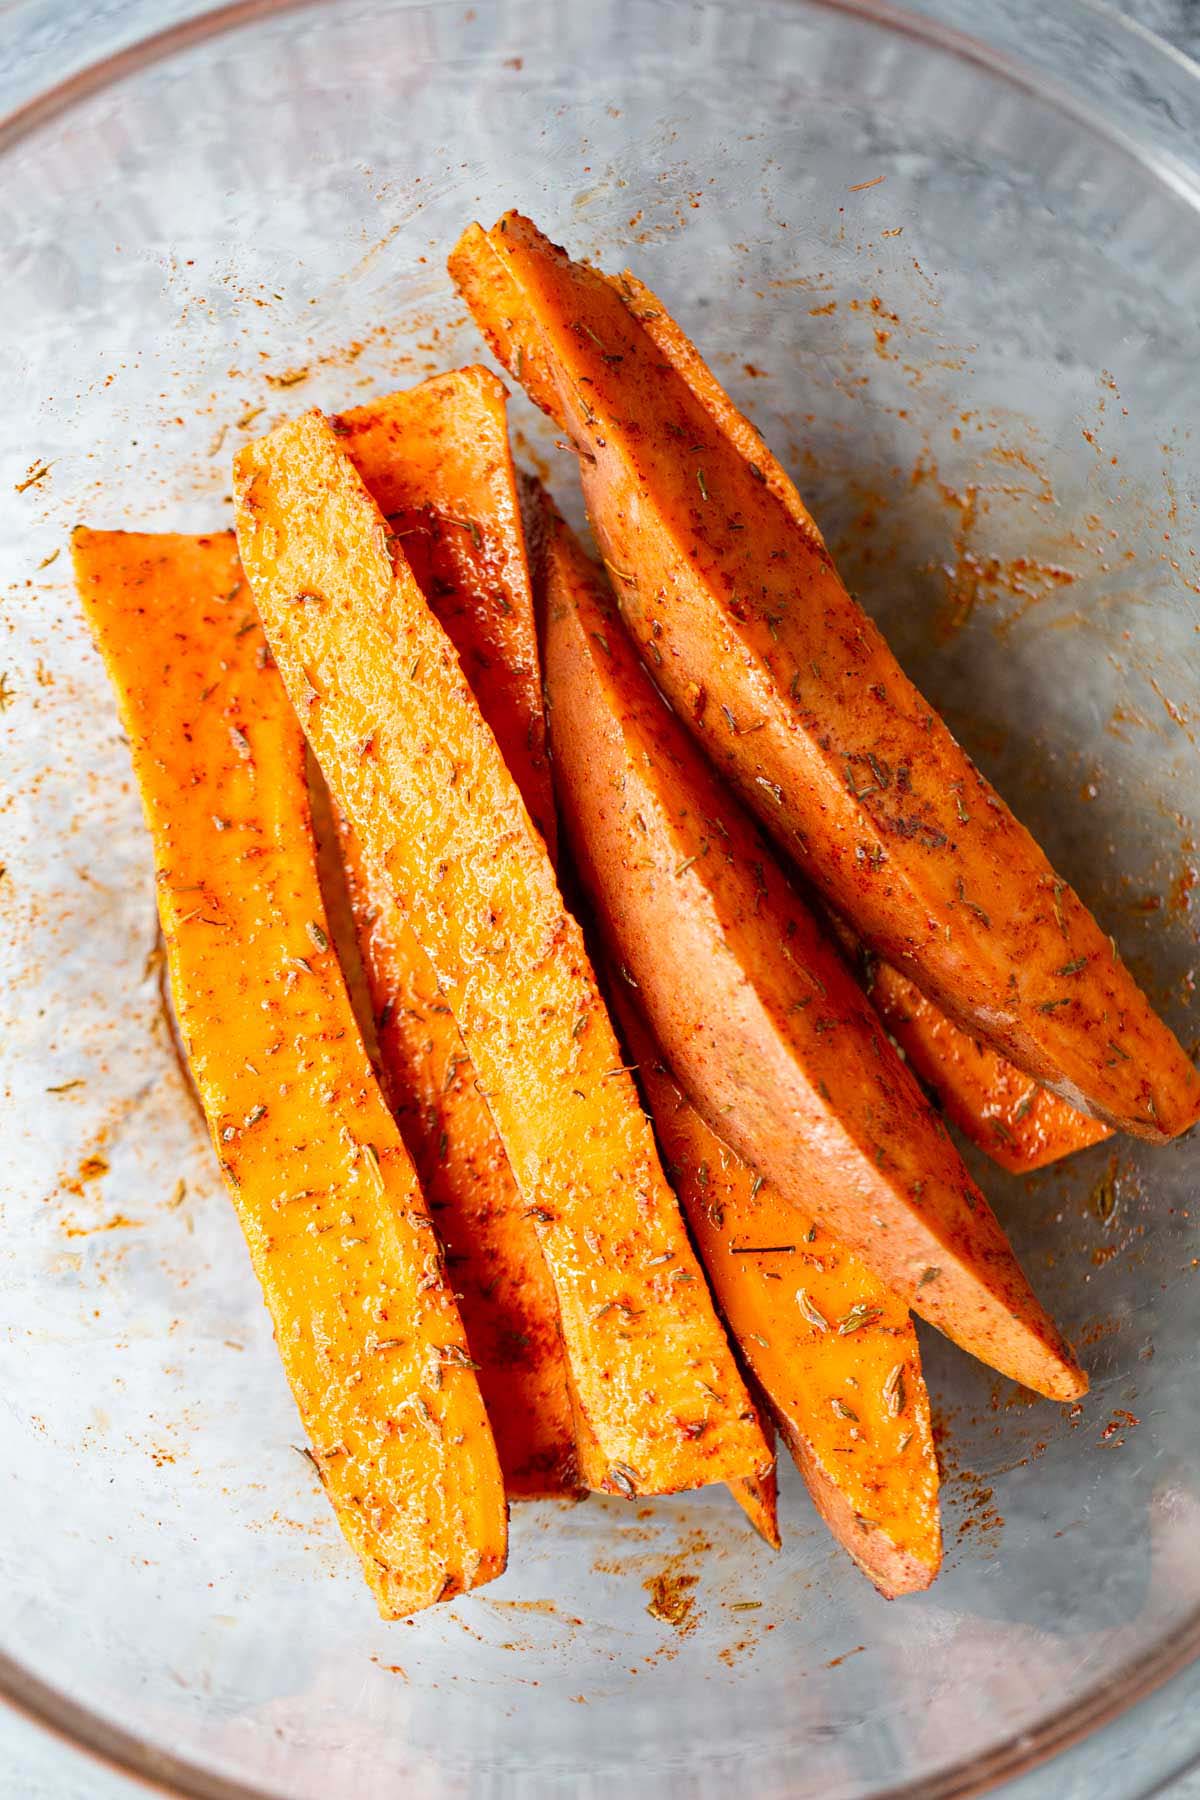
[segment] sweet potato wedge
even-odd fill
[[[908,976],[863,948],[844,927],[838,931],[845,948],[863,964],[869,998],[920,1079],[933,1090],[946,1116],[1000,1166],[1018,1174],[1040,1168],[1111,1136],[1110,1129],[1035,1082],[978,1037],[956,1025]],[[616,284],[659,350],[689,386],[741,457],[753,464],[801,530],[821,535],[797,490],[754,426],[738,412],[695,348],[652,291],[627,271]]]
[[[474,365],[437,375],[409,390],[394,393],[338,415],[333,425],[453,645],[475,694],[486,697],[485,716],[553,859],[556,825],[540,682],[536,630],[524,553],[518,492],[507,432],[505,387],[489,370]]]
[[[928,1587],[940,1567],[939,1481],[929,1407],[916,1334],[908,1309],[814,1220],[785,1200],[713,1132],[683,1094],[628,994],[614,988],[615,1011],[654,1122],[660,1147],[719,1304],[824,1520],[870,1579],[889,1598]]]
[[[956,1025],[909,977],[858,944],[851,933],[846,947],[869,967],[868,996],[921,1080],[934,1092],[946,1116],[999,1165],[1016,1174],[1040,1168],[1112,1135],[1110,1129],[1031,1079],[980,1038]],[[754,426],[737,410],[696,349],[651,290],[628,271],[615,283],[664,357],[682,377],[740,456],[755,467],[800,529],[821,536],[797,489]]]
[[[275,657],[327,780],[363,845],[402,903],[458,1023],[554,1280],[575,1395],[607,1463],[607,1489],[648,1494],[751,1475],[770,1461],[769,1452],[696,1260],[594,980],[578,926],[562,904],[546,849],[471,693],[449,639],[425,604],[402,552],[327,420],[312,411],[242,449],[234,466],[239,549]]]
[[[642,1010],[678,1079],[710,1124],[792,1204],[815,1216],[916,1311],[980,1359],[1051,1398],[1074,1398],[1087,1382],[1026,1282],[993,1215],[826,933],[789,884],[755,825],[721,786],[711,767],[660,698],[624,632],[606,584],[560,519],[552,513],[535,570],[554,771],[563,822],[610,951],[637,988]]]
[[[859,956],[868,997],[917,1076],[935,1095],[946,1117],[1000,1166],[1016,1174],[1039,1169],[1112,1136],[1111,1129],[1036,1083],[986,1044],[955,1025],[916,985],[892,966],[860,951]]]
[[[344,813],[338,819],[357,932],[370,987],[385,1083],[443,1241],[510,1498],[547,1496],[579,1489],[575,1432],[553,1283],[465,1045],[427,956],[383,872],[370,863]],[[427,602],[451,638],[479,705],[552,854],[555,833],[536,636],[505,417],[505,390],[496,377],[478,368],[455,371],[339,415],[334,427],[412,568]]]
[[[275,1328],[278,1349],[325,1487],[385,1617],[402,1615],[499,1575],[506,1556],[506,1509],[500,1469],[466,1341],[413,1167],[372,1074],[329,937],[321,898],[305,782],[303,737],[266,649],[230,534],[193,538],[80,530],[72,539],[79,592],[115,688],[154,847],[158,900],[177,1019],[223,1173]]]
[[[759,1424],[772,1459],[764,1463],[751,1475],[731,1479],[726,1483],[731,1494],[753,1527],[772,1548],[780,1548],[777,1509],[777,1478],[773,1447],[773,1429],[762,1408],[758,1406]],[[607,1467],[602,1451],[584,1417],[577,1398],[573,1395],[576,1438],[576,1456],[579,1478],[584,1488],[602,1491],[606,1485]]]
[[[585,498],[629,628],[672,706],[825,897],[873,950],[908,975],[956,1022],[1071,1103],[1143,1138],[1164,1142],[1200,1117],[1200,1077],[1121,962],[1112,943],[901,670],[877,629],[848,595],[808,514],[782,491],[783,473],[750,456],[726,409],[704,400],[651,334],[647,295],[569,259],[520,215],[509,213],[486,235],[473,227],[451,256],[451,269],[492,346],[577,445]]]

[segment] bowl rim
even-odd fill
[[[874,1800],[965,1800],[1028,1773],[1119,1720],[1200,1659],[1200,1610],[1199,1606],[1181,1629],[1127,1666],[1118,1690],[1108,1681],[1032,1730],[1020,1733],[929,1778],[879,1791]],[[0,1650],[0,1702],[78,1753],[170,1800],[286,1800],[282,1793],[206,1771],[200,1765],[115,1724]],[[1200,213],[1200,159],[1191,165],[1117,120],[1095,112],[1081,95],[1043,70],[928,11],[916,11],[888,0],[801,0],[805,4],[866,21],[950,53],[1042,101],[1117,147]],[[83,102],[156,65],[201,44],[274,17],[314,9],[329,0],[223,0],[220,4],[182,19],[89,62],[0,115],[0,157]],[[1127,38],[1132,55],[1161,61],[1191,85],[1200,106],[1200,66],[1144,25],[1102,0],[1075,0],[1079,12],[1102,20],[1115,37]],[[1144,1800],[1200,1767],[1200,1743],[1165,1775],[1138,1792]],[[411,4],[451,4],[454,0],[411,0]]]

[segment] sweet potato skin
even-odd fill
[[[385,1083],[445,1248],[510,1498],[545,1497],[579,1490],[575,1431],[553,1284],[465,1045],[427,957],[382,871],[371,865],[344,813],[338,823],[358,937],[369,981]],[[451,638],[474,693],[552,856],[555,833],[535,625],[506,426],[504,385],[485,370],[468,367],[343,413],[333,422],[339,438],[399,543],[428,603]]]
[[[903,1067],[836,949],[789,885],[756,828],[726,792],[638,664],[604,583],[556,516],[543,547],[542,641],[554,766],[562,814],[582,877],[613,955],[635,984],[645,1016],[688,1095],[713,1126],[792,1203],[812,1212],[908,1304],[974,1355],[1053,1398],[1074,1398],[1086,1389],[1086,1379],[1027,1285],[994,1217],[908,1071]]]
[[[1017,1173],[1039,1168],[1111,1135],[1109,1129],[1032,1080],[982,1040],[958,1026],[906,976],[872,954],[871,1000],[923,1081],[934,1090],[947,1116],[1000,1166]],[[680,374],[740,456],[757,471],[800,528],[819,541],[820,532],[795,487],[754,426],[737,411],[696,350],[654,294],[627,271],[619,278],[607,278],[674,370]],[[511,309],[511,282],[484,232],[473,225],[450,258],[451,270],[497,355],[509,366],[520,366],[521,379],[532,397],[566,429],[550,362],[536,325]],[[858,943],[849,933],[851,954]]]
[[[271,646],[330,787],[405,907],[462,1033],[553,1276],[576,1397],[606,1460],[610,1492],[660,1492],[755,1474],[771,1458],[690,1245],[595,983],[578,926],[563,906],[546,851],[465,681],[452,645],[426,606],[398,547],[327,421],[311,412],[243,449],[234,465],[239,547]]]
[[[465,292],[498,352],[520,346],[535,399],[555,388],[555,413],[576,443],[585,498],[630,631],[675,710],[825,897],[874,951],[913,979],[952,1019],[1076,1107],[1151,1141],[1166,1141],[1200,1117],[1200,1076],[1125,969],[1111,942],[898,666],[879,631],[844,590],[818,532],[747,457],[650,336],[636,304],[595,271],[571,261],[519,215],[508,213],[486,237],[492,262]],[[481,261],[481,237],[470,237],[454,253],[452,273]],[[500,293],[502,312],[484,314]]]
[[[80,530],[72,540],[79,592],[116,689],[154,848],[158,900],[176,1015],[216,1150],[274,1324],[278,1349],[327,1492],[385,1617],[399,1616],[500,1574],[506,1557],[506,1512],[499,1464],[460,1322],[411,1162],[375,1083],[330,942],[308,812],[303,738],[264,644],[230,533],[202,539]]]
[[[933,1090],[946,1116],[998,1165],[1016,1174],[1038,1169],[1110,1136],[1111,1130],[1030,1079],[987,1044],[955,1024],[910,978],[857,945],[852,933],[838,931],[845,948],[863,964],[869,998],[920,1079]],[[628,270],[618,278],[609,278],[667,361],[686,382],[743,459],[754,466],[800,529],[819,540],[819,530],[796,488],[755,427],[737,409],[658,297]]]
[[[614,988],[616,1010],[670,1172],[719,1304],[826,1524],[880,1591],[889,1598],[929,1587],[941,1564],[938,1480],[929,1404],[916,1336],[907,1308],[815,1221],[780,1197],[713,1132],[682,1093],[628,994]]]

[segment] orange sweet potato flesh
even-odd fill
[[[715,1311],[603,1005],[578,927],[562,903],[545,845],[470,691],[452,644],[426,605],[402,553],[327,419],[312,411],[243,449],[234,466],[239,548],[272,649],[326,779],[368,855],[388,879],[433,967],[462,1034],[552,1275],[575,1395],[607,1465],[604,1487],[623,1494],[662,1492],[753,1475],[771,1456]]]
[[[914,1072],[935,1094],[946,1117],[1002,1167],[1014,1173],[1027,1173],[1111,1137],[1110,1129],[1032,1080],[990,1047],[957,1026],[907,978],[891,965],[871,959],[867,965],[868,995],[895,1042],[900,1046]]]
[[[540,680],[536,630],[524,552],[517,481],[508,440],[505,387],[488,369],[471,366],[435,376],[411,390],[398,392],[339,415],[333,425],[454,647],[475,694],[486,698],[483,711],[530,812],[554,857],[556,826]]]
[[[919,1345],[908,1309],[813,1219],[785,1200],[712,1131],[679,1088],[628,994],[614,989],[614,1004],[664,1155],[719,1304],[824,1520],[871,1580],[888,1598],[927,1588],[940,1568],[939,1478]]]
[[[917,1312],[992,1367],[1055,1399],[1074,1398],[1087,1382],[1027,1283],[986,1201],[971,1181],[947,1133],[895,1052],[835,946],[786,880],[766,844],[655,690],[625,634],[607,587],[560,519],[552,515],[541,548],[537,582],[553,761],[561,811],[578,867],[615,961],[630,974],[648,1023],[690,1098],[722,1136],[793,1205],[815,1216]]]
[[[356,926],[371,993],[385,1083],[443,1243],[511,1498],[539,1497],[578,1490],[575,1430],[553,1283],[465,1045],[424,950],[383,872],[370,862],[347,819],[338,819]],[[334,421],[341,441],[400,544],[429,605],[451,638],[485,717],[551,852],[554,822],[534,617],[505,418],[505,389],[488,371],[464,368],[357,408]]]
[[[846,592],[819,534],[776,466],[769,472],[650,333],[656,306],[631,282],[624,289],[549,243],[528,220],[510,212],[486,235],[474,226],[451,256],[451,268],[490,343],[575,442],[586,502],[630,629],[663,692],[700,742],[822,893],[873,950],[913,979],[953,1020],[1072,1104],[1149,1141],[1166,1141],[1200,1117],[1200,1076],[1123,966],[1112,943],[899,667],[878,630]]]
[[[413,1167],[373,1076],[330,939],[319,886],[304,774],[304,742],[281,681],[271,665],[231,534],[197,538],[80,530],[72,540],[79,593],[115,687],[154,848],[158,899],[176,1015],[215,1147],[273,1321],[278,1350],[327,1492],[385,1617],[400,1616],[499,1575],[506,1556],[506,1507],[500,1467],[461,1324]]]

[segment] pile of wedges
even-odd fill
[[[454,370],[337,416],[307,411],[244,446],[234,461],[236,529],[198,537],[78,528],[72,540],[78,589],[115,688],[152,842],[176,1022],[321,1480],[384,1616],[399,1617],[495,1578],[507,1561],[508,1501],[596,1491],[631,1499],[726,1483],[764,1537],[776,1543],[776,1429],[832,1532],[885,1595],[923,1589],[939,1569],[938,1472],[913,1312],[1000,1373],[1055,1401],[1078,1401],[1088,1380],[1031,1287],[949,1133],[949,1121],[1009,1170],[1030,1170],[1118,1131],[1165,1143],[1200,1117],[1200,1078],[1094,918],[958,744],[850,595],[792,482],[651,291],[574,260],[514,212],[459,240],[449,270],[493,352],[573,450],[599,560],[571,533],[541,485],[513,466],[503,382],[482,366]],[[318,782],[333,840],[313,825]]]

